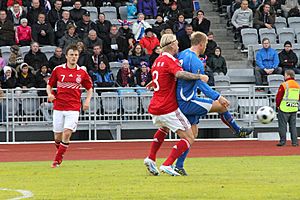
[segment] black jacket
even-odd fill
[[[182,33],[182,36],[178,38],[178,41],[179,51],[182,51],[186,49],[191,47],[191,41],[189,37],[186,33],[185,31],[183,35]]]
[[[55,44],[55,38],[54,34],[53,29],[49,23],[39,24],[41,23],[37,22],[32,25],[32,39],[42,45],[50,45],[54,46]],[[41,31],[44,30],[46,33],[46,35],[44,36],[41,35]]]
[[[76,26],[76,31],[81,39],[83,39],[88,36],[89,31],[92,30],[96,30],[96,24],[94,22],[90,21],[87,24],[82,21],[84,20],[81,20],[76,23],[77,28]]]
[[[192,20],[191,24],[193,28],[194,33],[195,32],[198,31],[202,32],[206,34],[209,32],[210,28],[210,21],[207,19],[205,17],[199,25],[199,21],[197,17],[196,17]]]
[[[55,25],[55,33],[56,39],[59,39],[63,37],[67,29],[66,29],[68,24],[74,24],[75,26],[75,22],[73,20],[69,20],[66,22],[65,22],[62,20],[58,20]]]
[[[79,20],[83,20],[82,19],[83,14],[87,11],[86,10],[82,8],[78,9],[73,8],[73,9],[70,10],[70,19],[71,19],[76,22],[81,21]]]
[[[79,56],[79,58],[77,62],[78,65],[80,66],[84,66],[88,68],[93,65],[93,61],[90,54],[86,52],[81,52]]]
[[[24,60],[24,62],[28,64],[29,66],[33,67],[35,71],[39,70],[41,66],[45,65],[48,66],[48,61],[46,55],[40,51],[39,51],[35,54],[32,53],[32,50],[31,50],[25,55]]]
[[[213,71],[211,72],[216,72],[218,73],[223,72],[225,76],[227,73],[227,68],[225,58],[220,55],[221,56],[217,56],[213,55],[215,56],[210,57],[207,62],[207,64],[210,68]]]
[[[110,30],[110,29],[112,25],[110,21],[106,20],[102,23],[98,20],[96,22],[96,30],[98,37],[102,39],[103,40],[107,38],[105,37],[109,34]]]
[[[185,18],[192,18],[193,16],[193,1],[189,0],[177,0],[178,8],[178,9],[184,13]]]
[[[13,23],[9,20],[7,20],[3,23],[0,22],[0,40],[1,44],[3,44],[7,43],[7,45],[9,45],[14,44],[15,38],[15,34],[14,27]],[[14,41],[13,42],[13,43],[10,42]]]
[[[38,15],[41,13],[45,13],[44,9],[40,7],[41,8],[35,9],[31,8],[31,10],[30,8],[27,14],[28,24],[30,26],[36,22],[38,21]]]
[[[96,45],[100,45],[101,47],[103,46],[103,42],[100,38],[96,38],[96,40],[92,40],[88,37],[86,37],[83,39],[83,43],[84,43],[87,50],[91,55],[93,52],[93,47]]]
[[[17,82],[16,86],[18,87],[22,87],[21,88],[24,86],[26,86],[28,88],[35,87],[36,85],[36,80],[35,76],[31,73],[30,68],[27,76],[28,77],[23,77],[23,76],[20,72],[18,75]]]
[[[279,54],[279,66],[283,68],[293,68],[297,67],[298,59],[296,54],[291,50],[288,52],[287,52],[283,49]]]
[[[61,54],[63,55],[59,58],[54,55],[49,59],[49,67],[52,71],[56,66],[63,64],[64,63],[66,63],[66,58],[64,54]]]
[[[63,10],[61,9],[58,11],[55,8],[51,9],[48,13],[48,20],[53,29],[55,27],[55,23],[62,18],[62,14]]]
[[[217,46],[217,43],[216,42],[212,40],[208,40],[207,47],[206,45],[205,55],[207,55],[209,57],[213,55],[214,55],[214,51]]]

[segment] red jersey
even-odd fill
[[[54,101],[54,110],[69,111],[80,111],[81,105],[81,92],[80,88],[83,87],[88,90],[92,87],[92,82],[90,77],[87,72],[77,65],[77,67],[73,69],[68,68],[66,63],[55,67],[48,82],[51,87],[57,87],[57,91],[55,96],[56,98]]]
[[[154,88],[154,94],[150,102],[148,110],[150,114],[157,115],[161,115],[170,113],[174,111],[178,108],[176,97],[176,81],[175,74],[179,71],[183,71],[180,63],[178,59],[174,58],[171,54],[164,52],[156,59],[152,67],[151,74],[152,72],[152,84]]]

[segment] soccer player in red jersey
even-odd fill
[[[160,166],[160,170],[163,172],[173,176],[181,176],[172,167],[173,162],[186,150],[187,150],[194,141],[194,137],[192,132],[190,123],[182,113],[178,107],[176,99],[176,79],[197,80],[207,81],[208,77],[205,75],[191,73],[183,71],[179,60],[174,57],[178,52],[178,42],[175,35],[171,34],[164,34],[161,39],[161,45],[163,52],[155,61],[151,69],[152,77],[152,86],[154,89],[154,94],[151,100],[148,111],[152,116],[153,122],[156,126],[160,127],[154,136],[154,140],[151,144],[150,152],[147,158],[145,158],[144,162],[149,172],[153,175],[159,175],[159,172],[156,166],[155,159],[156,161],[156,154],[164,140],[165,137],[169,130],[176,132],[181,139],[172,149],[172,150],[166,161]]]
[[[53,120],[53,128],[55,143],[57,150],[55,158],[51,167],[54,168],[58,167],[62,162],[64,153],[65,153],[69,145],[70,138],[73,132],[75,132],[78,124],[79,112],[81,108],[81,92],[80,88],[83,86],[87,91],[87,97],[83,105],[83,109],[84,111],[88,109],[93,92],[92,86],[92,82],[90,77],[84,69],[77,65],[77,61],[79,57],[79,52],[76,45],[70,45],[66,50],[66,56],[67,62],[59,66],[55,67],[48,82],[47,87],[48,100],[54,103]],[[53,86],[57,88],[56,94],[54,95],[52,90]]]

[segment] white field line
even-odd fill
[[[28,198],[30,198],[34,196],[32,192],[28,190],[24,190],[16,189],[18,190],[6,188],[0,188],[0,190],[5,191],[14,191],[18,192],[22,194],[22,196],[16,197],[8,200],[18,200]]]

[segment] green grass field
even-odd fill
[[[33,199],[114,199],[127,199],[134,200],[145,199],[162,200],[173,199],[177,200],[181,199],[240,200],[248,199],[251,200],[300,200],[300,178],[299,174],[300,168],[300,160],[299,156],[289,156],[287,157],[237,157],[215,158],[189,158],[186,164],[186,168],[189,173],[188,177],[171,177],[164,174],[158,177],[149,176],[144,166],[142,160],[121,160],[99,161],[65,161],[61,167],[56,169],[50,169],[50,162],[28,162],[0,163],[0,188],[4,188],[30,190],[34,195]],[[12,191],[0,191],[0,199],[8,199],[20,196],[19,193]],[[158,160],[159,165],[163,160]]]

